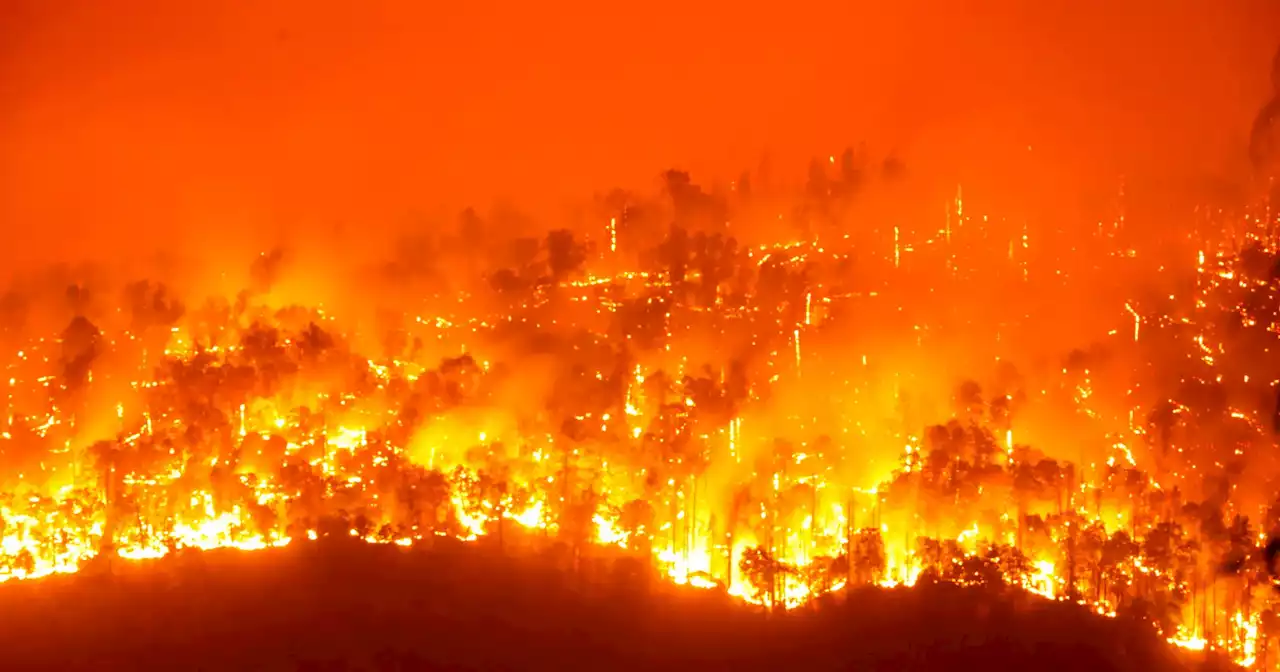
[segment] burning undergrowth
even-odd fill
[[[901,164],[865,162],[851,153],[814,164],[801,194],[754,192],[741,179],[729,193],[705,191],[680,172],[665,173],[658,195],[610,194],[585,224],[536,233],[467,211],[451,229],[406,237],[377,264],[287,246],[264,252],[238,272],[172,271],[163,283],[117,269],[62,268],[23,282],[6,297],[0,577],[27,578],[77,570],[92,560],[156,558],[190,548],[262,549],[333,536],[410,548],[442,539],[489,540],[514,554],[559,546],[572,568],[607,561],[781,611],[864,585],[897,586],[942,582],[1019,588],[1047,599],[1078,603],[1099,614],[1146,621],[1165,638],[1184,647],[1220,649],[1244,665],[1264,664],[1278,634],[1267,537],[1276,526],[1274,445],[1275,231],[1254,213],[1220,214],[1228,235],[1191,233],[1181,249],[1149,251],[1126,233],[1122,196],[1107,224],[1068,232],[978,212],[958,189],[938,220],[896,225],[857,208],[859,194],[910,174]]]

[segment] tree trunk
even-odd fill
[[[853,571],[854,564],[853,549],[853,533],[855,522],[854,498],[851,496],[847,503],[846,532],[846,594],[851,595],[854,574]]]
[[[731,520],[729,529],[727,533],[727,547],[726,551],[727,561],[726,581],[725,582],[726,588],[731,589],[733,585],[734,573],[734,524]]]

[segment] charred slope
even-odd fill
[[[6,670],[558,670],[581,669],[636,670],[864,669],[871,670],[1027,669],[1046,670],[1176,670],[1189,665],[1145,626],[1096,617],[1079,608],[1031,597],[938,585],[911,589],[859,591],[848,603],[839,595],[806,610],[772,616],[738,605],[725,595],[635,579],[638,574],[615,571],[587,578],[557,569],[552,557],[510,559],[488,549],[448,545],[427,551],[326,542],[267,552],[218,551],[114,567],[112,571],[0,586],[0,665]]]

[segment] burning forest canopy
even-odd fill
[[[335,209],[332,217],[281,205],[278,217],[308,222],[285,230],[235,231],[237,202],[253,226],[272,208],[232,199],[196,217],[188,209],[230,193],[215,185],[202,194],[156,187],[155,212],[119,202],[141,192],[128,179],[171,179],[146,143],[124,181],[85,180],[110,232],[112,219],[143,212],[155,240],[115,242],[118,259],[73,263],[76,247],[42,244],[35,226],[15,233],[16,248],[32,250],[0,301],[0,579],[33,579],[88,570],[135,571],[132,563],[222,547],[279,554],[328,539],[408,555],[462,541],[555,567],[592,586],[611,576],[632,587],[656,576],[758,613],[877,601],[875,587],[979,587],[1100,621],[1112,619],[1189,650],[1211,650],[1246,667],[1275,668],[1280,623],[1272,560],[1280,518],[1276,336],[1280,332],[1276,195],[1269,192],[1275,105],[1252,101],[1235,126],[1254,131],[1149,153],[1210,163],[1190,189],[1146,162],[1133,178],[1109,170],[1132,164],[1119,149],[1092,164],[1091,180],[1059,168],[1098,155],[1071,151],[1072,139],[1107,144],[1073,114],[1133,130],[1136,155],[1234,104],[1210,97],[1196,115],[1181,106],[1126,122],[1084,105],[1063,109],[1036,85],[1017,101],[949,82],[947,105],[899,92],[919,126],[885,134],[929,138],[954,129],[926,110],[947,109],[998,127],[1016,109],[1042,110],[1067,130],[1030,133],[1034,123],[930,148],[895,139],[825,148],[800,161],[774,157],[746,170],[668,170],[554,210],[510,202],[443,215],[419,214],[393,232],[352,224],[350,203],[389,193],[396,209],[416,172],[377,170],[341,189],[328,179],[282,180],[279,192],[335,191],[308,205]],[[4,217],[63,223],[89,215],[45,178],[61,152],[30,135],[3,155]],[[1248,47],[1200,60],[1127,30],[1147,20],[1120,12],[1096,42],[1149,46],[1206,91]],[[1244,19],[1171,9],[1163,37],[1208,40]],[[25,100],[14,128],[44,128],[52,94],[18,64],[6,64]],[[1112,81],[1087,90],[1150,104],[1186,82],[1130,92],[1135,66],[1118,59]],[[78,128],[85,157],[114,148],[123,108],[98,108],[102,128]],[[53,43],[105,18],[81,6],[66,23],[29,37],[30,53],[51,57]],[[211,101],[191,93],[139,105],[169,122]],[[1004,84],[1026,83],[994,47],[975,56]],[[163,66],[121,69],[125,91],[174,76]],[[338,137],[331,156],[307,141],[303,157],[370,157],[343,146],[373,132]],[[269,65],[245,85],[265,96],[290,67]],[[271,38],[315,55],[317,26]],[[209,155],[260,180],[279,173],[216,153]],[[167,36],[161,53],[183,53],[196,71],[213,67]],[[1090,26],[1049,13],[1037,18],[1073,34]],[[161,233],[156,212],[177,216],[189,233]],[[92,47],[127,65],[130,57],[109,37]],[[574,168],[532,182],[574,185]],[[1040,53],[1041,66],[1064,77],[1071,68]],[[232,96],[225,111],[233,120],[247,114]],[[205,154],[219,135],[195,133]],[[1236,158],[1213,165],[1211,145]],[[149,253],[168,234],[180,244]]]
[[[479,539],[515,556],[547,554],[574,576],[653,575],[771,609],[793,609],[857,588],[943,582],[1028,593],[1138,623],[1181,647],[1218,650],[1244,665],[1266,665],[1275,634],[1269,536],[1276,528],[1276,383],[1270,351],[1277,333],[1275,225],[1265,203],[1186,219],[1188,236],[1171,244],[1132,236],[1127,192],[1118,184],[1110,220],[1073,232],[984,213],[982,198],[957,189],[936,217],[910,227],[860,218],[860,199],[891,201],[911,167],[852,148],[810,163],[801,191],[757,187],[746,173],[724,192],[709,191],[683,171],[668,170],[652,193],[613,191],[592,202],[589,225],[545,231],[510,210],[464,211],[449,230],[423,230],[394,242],[385,260],[336,279],[304,248],[273,248],[218,279],[239,291],[199,296],[182,272],[160,281],[106,266],[64,266],[23,277],[4,298],[5,388],[0,558],[4,578],[21,579],[219,547],[259,550],[333,537],[411,548]]]

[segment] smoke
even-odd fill
[[[1247,141],[1248,119],[1266,93],[1261,65],[1274,46],[1275,6],[1262,0],[1208,5],[1193,2],[1079,3],[806,3],[767,17],[724,2],[685,7],[666,2],[604,8],[567,0],[537,11],[517,6],[431,8],[390,0],[357,9],[278,0],[247,9],[208,4],[179,8],[153,0],[128,0],[111,8],[83,0],[58,5],[21,0],[7,4],[0,49],[6,104],[0,115],[0,218],[9,237],[5,262],[12,267],[82,259],[147,259],[158,249],[227,267],[291,238],[369,250],[362,240],[395,237],[413,212],[448,213],[504,195],[544,219],[561,217],[565,200],[617,185],[643,185],[669,164],[729,180],[769,150],[780,165],[801,166],[806,159],[864,139],[947,192],[959,181],[1016,202],[1057,203],[1082,184],[1112,184],[1121,173],[1156,186],[1233,171]],[[1027,147],[1039,166],[1026,171]]]
[[[591,269],[605,268],[604,210],[618,216],[626,261],[658,270],[658,245],[673,218],[687,215],[703,228],[722,226],[746,250],[787,237],[807,239],[813,213],[790,198],[814,178],[844,180],[843,148],[859,145],[859,187],[817,237],[851,236],[865,253],[829,278],[803,276],[803,282],[844,282],[858,315],[797,348],[693,319],[673,324],[672,352],[640,353],[644,370],[715,377],[738,363],[757,381],[804,359],[804,376],[776,388],[753,421],[752,435],[815,442],[825,436],[863,442],[856,480],[873,484],[899,458],[904,405],[918,428],[951,417],[957,385],[972,378],[989,398],[1003,389],[996,372],[1011,365],[1024,376],[1017,438],[1069,459],[1101,460],[1110,446],[1079,446],[1099,428],[1081,426],[1045,388],[1076,350],[1089,353],[1089,376],[1116,377],[1136,364],[1094,340],[1126,329],[1124,298],[1168,296],[1172,280],[1157,270],[1185,264],[1193,250],[1137,244],[1190,228],[1189,212],[1218,186],[1247,183],[1248,121],[1266,95],[1265,56],[1274,46],[1275,7],[1260,1],[1211,6],[1177,2],[1034,4],[992,1],[978,5],[815,3],[781,17],[758,17],[735,7],[572,8],[573,21],[544,26],[523,7],[497,12],[459,6],[431,12],[393,1],[355,13],[282,1],[254,11],[210,6],[184,9],[138,0],[108,11],[86,1],[51,12],[37,3],[18,3],[0,64],[11,91],[0,122],[0,220],[8,225],[7,266],[21,271],[4,305],[22,334],[59,332],[77,314],[99,325],[116,320],[122,288],[142,277],[161,283],[186,307],[251,300],[265,310],[320,305],[350,337],[353,353],[394,353],[405,323],[499,315],[520,291],[494,291],[501,271],[533,288],[554,272],[547,231],[571,231]],[[454,411],[415,440],[414,456],[451,436],[513,433],[514,419],[542,413],[575,365],[589,360],[567,324],[599,326],[565,299],[531,315],[539,329],[462,344],[480,361],[519,362],[485,408]],[[1144,249],[1130,276],[1102,275],[1063,260],[1058,278],[993,274],[1014,259],[1048,268],[1086,228],[1126,220],[1124,247]],[[904,274],[894,288],[878,287],[876,259],[923,267],[949,239],[1021,241],[971,257],[972,267]],[[725,223],[713,205],[768,150],[772,171],[750,169],[753,197]],[[1254,163],[1267,158],[1272,103],[1257,120],[1252,143]],[[575,205],[620,185],[633,208]],[[457,344],[424,343],[419,360],[458,356]],[[687,169],[692,182],[675,194],[669,167]],[[855,397],[863,417],[851,422],[842,411]],[[1060,317],[1020,329],[1021,315]],[[867,390],[843,390],[849,379],[866,380]],[[893,361],[893,372],[867,373]]]
[[[1250,156],[1253,166],[1255,177],[1262,181],[1274,179],[1274,168],[1276,160],[1276,147],[1277,121],[1280,117],[1280,50],[1278,50],[1273,63],[1271,77],[1273,89],[1273,96],[1260,111],[1255,119],[1250,138]]]

